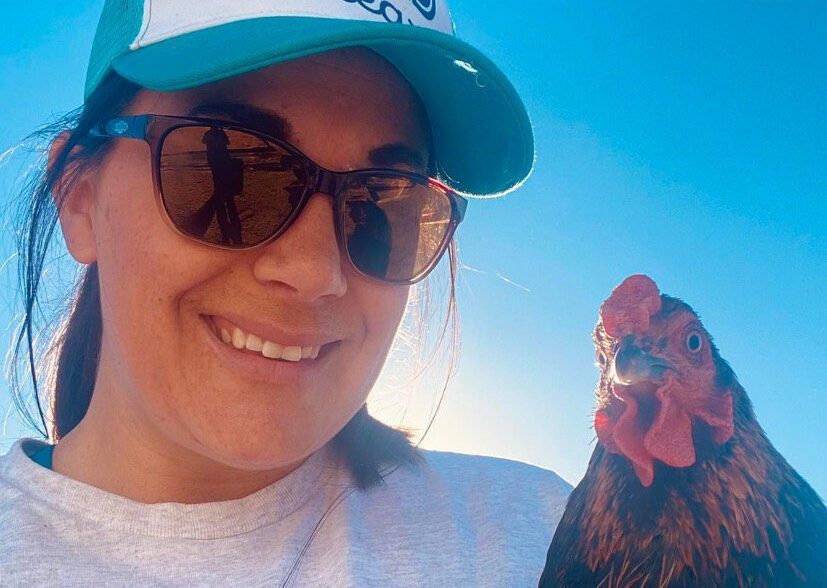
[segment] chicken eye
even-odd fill
[[[687,335],[686,340],[686,347],[689,351],[693,353],[697,353],[701,350],[702,346],[702,338],[700,334],[696,331],[692,331]]]

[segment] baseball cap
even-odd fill
[[[469,44],[458,38],[445,0],[106,0],[92,47],[84,95],[86,100],[112,71],[145,88],[160,91],[181,90],[220,80],[280,62],[346,46],[365,46],[388,60],[408,81],[421,98],[431,123],[435,157],[442,180],[454,189],[470,196],[489,197],[508,193],[524,181],[534,166],[534,137],[526,109],[512,84],[493,62]]]

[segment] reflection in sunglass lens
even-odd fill
[[[160,156],[160,180],[164,205],[173,223],[185,234],[210,243],[228,246],[250,246],[264,241],[290,220],[305,189],[307,173],[301,161],[290,152],[253,134],[226,128],[203,126],[188,126],[174,129],[164,138]]]
[[[403,281],[412,279],[426,269],[440,252],[450,230],[451,204],[446,195],[428,185],[403,176],[355,174],[349,178],[345,187],[346,195],[343,214],[343,225],[348,253],[354,265],[362,272],[371,276],[392,281]]]

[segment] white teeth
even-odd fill
[[[298,346],[284,345],[263,339],[257,335],[244,333],[239,327],[233,327],[232,333],[225,328],[221,328],[219,332],[220,337],[223,342],[239,350],[244,349],[256,352],[269,359],[280,359],[293,362],[297,362],[303,359],[316,359],[322,346]]]
[[[282,359],[290,361],[299,361],[302,357],[302,348],[298,346],[285,346],[282,355]]]
[[[263,347],[263,342],[261,338],[253,334],[248,334],[246,338],[245,347],[249,350],[259,352],[261,352]]]
[[[233,332],[232,339],[232,344],[236,349],[240,349],[244,348],[246,340],[246,336],[240,329],[236,327]]]
[[[263,346],[261,352],[263,356],[272,359],[277,359],[281,358],[284,347],[280,344],[269,341],[264,341]]]

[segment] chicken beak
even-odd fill
[[[672,369],[672,365],[666,360],[643,351],[634,342],[625,342],[618,348],[612,363],[612,379],[615,383],[628,386],[646,382],[651,383],[662,383],[666,371]]]

